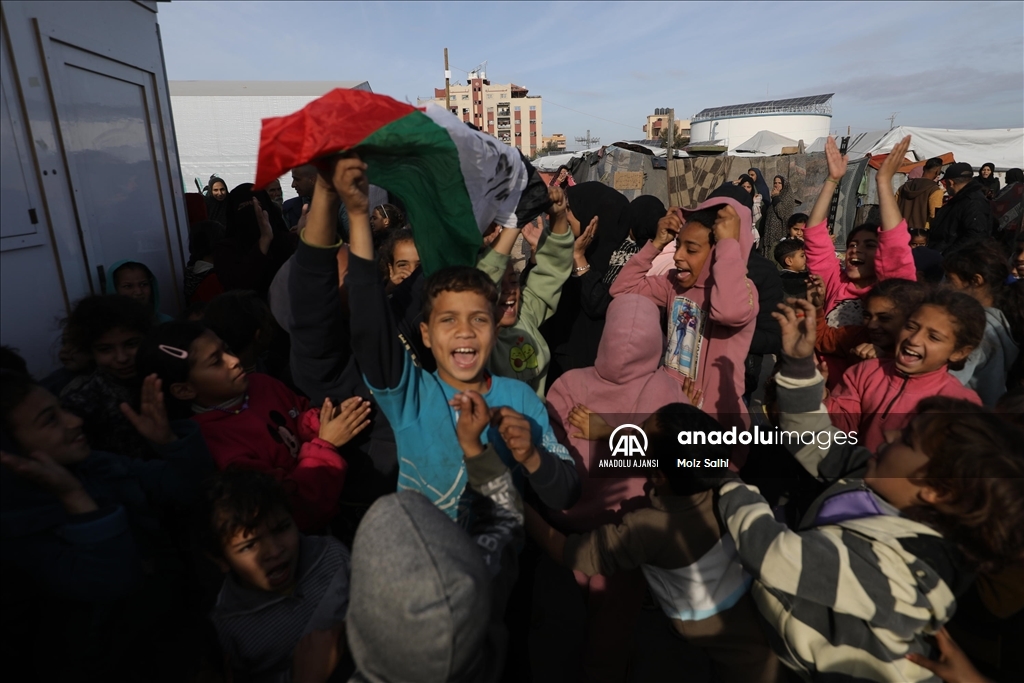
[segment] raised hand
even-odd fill
[[[448,404],[459,412],[456,427],[457,437],[465,458],[472,458],[478,456],[485,450],[480,437],[491,422],[491,413],[482,395],[475,391],[467,391],[456,394]]]
[[[161,389],[162,382],[155,373],[144,379],[142,386],[139,412],[135,412],[128,403],[122,403],[119,408],[139,434],[154,444],[163,445],[176,441],[177,437],[171,429],[170,422],[166,409],[164,396]]]
[[[523,465],[526,470],[531,474],[537,471],[541,464],[540,456],[532,440],[532,434],[529,421],[521,414],[508,407],[491,409],[491,423],[497,430],[516,461]]]
[[[568,419],[570,423],[580,431],[570,435],[574,438],[580,438],[590,441],[599,441],[608,438],[612,432],[610,425],[598,414],[581,404],[577,404],[570,412]]]
[[[876,181],[881,188],[883,185],[883,180],[887,183],[891,183],[891,179],[905,162],[906,155],[909,150],[911,142],[911,136],[908,135],[895,145],[878,170],[876,176]],[[889,188],[888,184],[883,187]]]
[[[841,154],[833,136],[829,136],[826,142],[825,151],[829,172],[829,178],[836,181],[840,180],[846,174],[848,163],[848,158],[846,154]]]
[[[698,388],[695,382],[692,378],[684,376],[682,382],[684,393],[688,398],[692,406],[699,408],[702,406],[703,398],[703,391]]]
[[[536,254],[539,247],[540,238],[543,233],[543,228],[536,223],[529,223],[522,228],[522,234],[525,241],[530,245],[531,251],[531,255]]]
[[[826,289],[823,279],[818,275],[809,274],[807,278],[807,298],[813,304],[820,315],[823,311],[826,296]]]
[[[548,197],[551,202],[550,206],[547,210],[547,214],[553,219],[559,216],[564,216],[568,206],[568,199],[563,189],[557,186],[552,186],[548,188]]]
[[[296,225],[293,229],[293,232],[301,233],[306,226],[308,219],[308,214],[310,206],[309,204],[303,204],[303,205],[299,219]]]
[[[69,514],[82,514],[94,511],[99,508],[94,501],[85,490],[80,480],[65,467],[51,458],[47,453],[40,451],[33,452],[27,458],[0,451],[0,463],[18,476],[30,481],[59,499]]]
[[[816,338],[816,315],[815,308],[808,300],[802,299],[787,298],[786,303],[778,303],[779,312],[772,312],[772,317],[778,321],[781,327],[782,345],[782,353],[792,358],[804,358],[809,357],[813,354]]]
[[[262,208],[257,198],[253,197],[252,202],[260,232],[258,246],[262,253],[266,254],[273,239],[273,229],[269,221],[269,215],[267,211]]]
[[[344,445],[368,426],[371,407],[370,403],[360,397],[356,396],[345,400],[336,409],[330,398],[326,399],[321,407],[319,437],[337,447]]]
[[[596,215],[590,222],[586,228],[577,238],[574,244],[574,258],[585,258],[585,253],[595,237],[599,222],[599,219]]]
[[[652,241],[654,245],[659,251],[676,239],[677,235],[683,229],[683,223],[680,210],[676,207],[671,207],[665,217],[659,220],[656,234]]]
[[[738,214],[732,206],[726,205],[719,210],[713,227],[713,231],[716,243],[726,239],[739,239],[741,222]]]
[[[337,158],[331,177],[331,183],[344,204],[349,215],[369,215],[369,201],[368,197],[369,185],[366,173],[367,166],[357,155],[353,155]]]
[[[853,349],[853,354],[862,359],[874,359],[884,357],[885,353],[881,348],[871,343],[861,343]]]

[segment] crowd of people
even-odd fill
[[[163,313],[153,272],[137,261],[114,264],[105,294],[78,300],[62,328],[60,370],[34,379],[15,350],[3,347],[2,424],[3,657],[8,671],[25,681],[547,681],[533,634],[545,629],[543,566],[553,568],[586,617],[583,637],[554,647],[576,681],[636,681],[633,637],[649,603],[676,642],[701,654],[715,681],[1005,681],[1020,676],[1024,579],[1024,234],[1000,227],[990,205],[1024,183],[1020,168],[1008,171],[1004,190],[987,163],[976,178],[968,164],[931,160],[894,195],[891,185],[911,142],[903,139],[878,169],[878,222],[852,227],[838,256],[827,213],[848,161],[828,139],[828,176],[809,213],[801,213],[786,177],[767,181],[758,169],[726,182],[695,207],[667,207],[654,196],[632,200],[598,181],[577,183],[565,168],[549,184],[546,217],[517,229],[490,226],[477,262],[424,274],[402,201],[367,182],[367,166],[353,153],[292,171],[295,198],[284,202],[278,180],[263,190],[210,177],[203,202],[206,217],[191,224],[184,310],[174,320]],[[597,453],[625,425],[641,426],[648,463],[630,476],[597,472]],[[730,429],[812,433],[813,441],[681,444],[683,433],[719,434]]]

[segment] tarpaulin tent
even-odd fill
[[[795,148],[800,142],[767,130],[762,130],[749,139],[733,148],[729,153],[739,156],[776,156],[782,154],[784,148],[790,147]]]
[[[672,206],[692,207],[704,200],[710,192],[728,180],[735,179],[752,167],[759,168],[767,179],[779,174],[786,178],[797,200],[803,203],[797,211],[809,212],[828,176],[827,162],[823,153],[801,154],[756,158],[731,156],[696,157],[669,161],[673,181],[670,194]],[[868,158],[850,160],[847,173],[840,184],[840,199],[834,228],[836,243],[842,247],[847,231],[855,225],[857,210],[857,191],[868,164]]]
[[[977,169],[984,163],[992,162],[1000,172],[1015,167],[1024,167],[1024,128],[970,130],[966,129],[946,129],[900,126],[888,131],[878,131],[860,134],[852,137],[848,146],[848,153],[851,159],[865,155],[876,155],[889,152],[898,142],[908,135],[912,136],[910,151],[919,161],[952,152],[957,162],[967,162]],[[824,151],[824,138],[818,138],[807,148],[807,152]]]

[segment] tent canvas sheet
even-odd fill
[[[919,161],[951,152],[957,162],[966,162],[976,169],[985,163],[993,163],[998,171],[1024,167],[1024,128],[967,130],[963,129],[946,129],[900,126],[891,130],[862,133],[852,137],[848,146],[848,154],[851,159],[866,155],[876,155],[888,152],[907,135],[912,135],[910,150]],[[807,148],[807,152],[824,152],[825,138],[818,138]]]
[[[755,158],[727,156],[699,157],[673,160],[669,162],[673,180],[670,190],[671,206],[695,207],[714,190],[728,180],[734,180],[752,168],[758,168],[769,182],[776,174],[785,177],[798,201],[802,202],[796,212],[808,213],[826,181],[828,173],[827,162],[823,153]],[[858,201],[857,191],[868,165],[867,157],[857,160],[852,160],[840,185],[840,199],[834,229],[836,244],[844,245],[846,232],[855,225]]]
[[[760,156],[772,156],[781,155],[784,147],[797,147],[800,142],[767,130],[762,130],[749,139],[733,148],[730,153],[755,155]]]

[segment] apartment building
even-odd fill
[[[485,78],[472,74],[467,84],[450,85],[450,108],[454,114],[512,146],[516,147],[527,157],[533,157],[542,147],[542,96],[528,96],[528,89],[514,84],[493,84]],[[432,102],[445,107],[445,88],[434,88],[434,98],[417,100],[421,106],[427,102]]]

